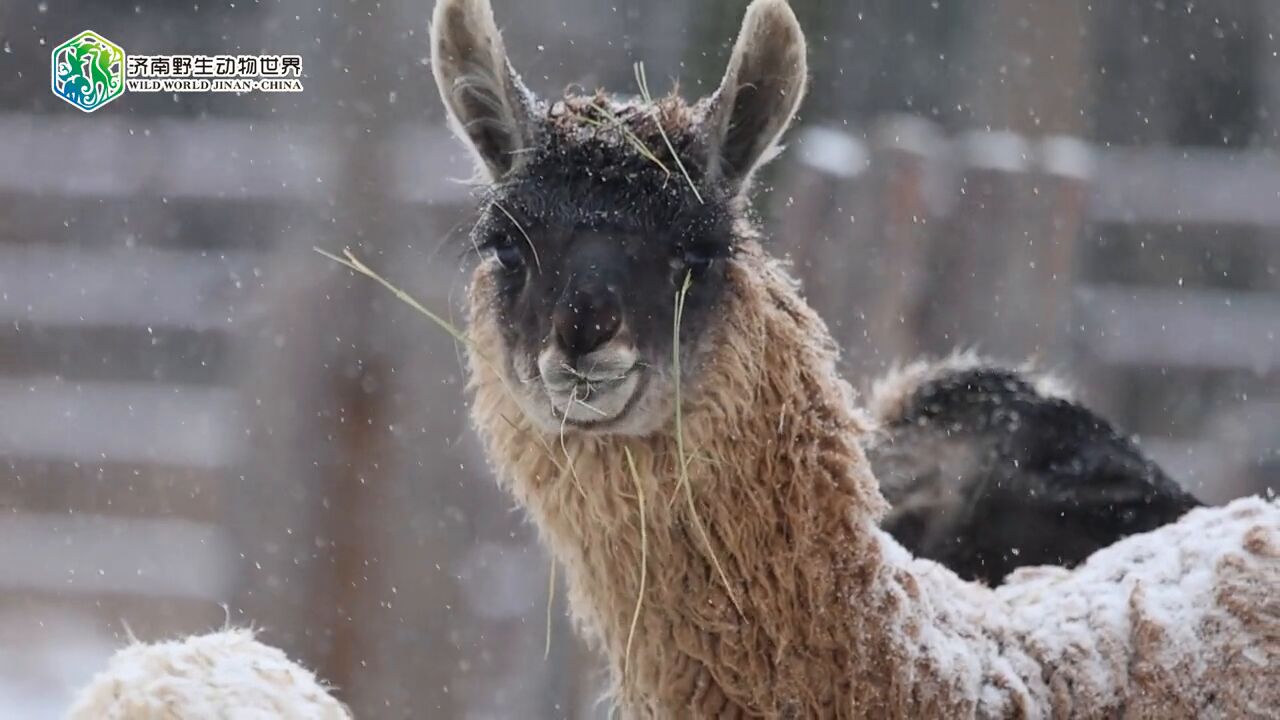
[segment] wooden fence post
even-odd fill
[[[878,124],[873,135],[872,166],[873,197],[869,232],[864,234],[865,246],[858,249],[875,260],[875,271],[868,278],[868,287],[861,293],[867,328],[865,370],[877,374],[895,363],[907,361],[920,353],[923,305],[928,294],[928,264],[931,235],[937,224],[937,202],[929,196],[939,176],[938,153],[941,142],[936,127],[929,121],[910,116],[891,116]]]
[[[781,178],[773,192],[775,230],[769,240],[775,251],[791,259],[809,301],[829,323],[838,339],[842,338],[850,312],[844,294],[851,268],[847,259],[854,244],[854,211],[849,201],[854,198],[866,165],[865,148],[860,141],[840,131],[825,127],[809,127],[797,131],[780,174]]]
[[[932,353],[946,353],[958,347],[977,346],[985,353],[1016,356],[1026,352],[1018,323],[1021,314],[1020,299],[1011,296],[1013,278],[1009,271],[1016,254],[1015,245],[1020,242],[1019,216],[1025,189],[1028,148],[1021,136],[1007,132],[971,133],[955,141],[962,167],[956,189],[958,196],[950,218],[934,239],[933,263],[927,300],[926,343]]]

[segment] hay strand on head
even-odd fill
[[[606,123],[589,118],[584,115],[580,116],[582,120],[594,126],[617,130],[644,158],[657,166],[668,177],[672,174],[670,170],[646,144],[627,127],[623,120],[608,108],[593,102],[590,106],[606,118],[610,122]]]
[[[643,62],[637,62],[634,66],[636,79],[645,103],[652,107],[652,116],[659,133],[668,149],[677,166],[700,204],[705,204],[704,200],[681,159],[663,126],[659,110],[653,103],[649,90]]]

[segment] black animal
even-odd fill
[[[1032,565],[1074,566],[1097,550],[1131,534],[1148,531],[1175,520],[1201,503],[1175,483],[1129,439],[1119,434],[1109,422],[1083,406],[1045,391],[1042,380],[1014,370],[971,361],[915,366],[878,385],[870,403],[881,429],[868,448],[869,458],[892,510],[881,525],[913,554],[938,561],[964,578],[997,585],[1017,567]]]

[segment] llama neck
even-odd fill
[[[572,609],[583,631],[609,658],[621,704],[636,715],[677,716],[733,711],[796,716],[844,715],[839,698],[861,697],[868,708],[892,706],[891,696],[909,693],[897,664],[917,661],[919,637],[908,641],[919,601],[910,558],[875,528],[884,504],[858,443],[866,427],[854,409],[851,389],[834,371],[835,352],[824,325],[800,298],[793,283],[777,265],[750,247],[731,270],[732,291],[714,342],[682,407],[686,477],[682,477],[674,426],[646,438],[577,435],[537,437],[486,365],[473,359],[474,413],[505,484],[530,513],[558,562],[566,568]]]

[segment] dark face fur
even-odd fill
[[[682,383],[696,382],[696,362],[726,291],[726,268],[744,234],[742,194],[753,170],[767,157],[798,103],[804,84],[804,44],[793,15],[782,0],[758,0],[749,11],[725,81],[715,95],[691,106],[674,97],[649,103],[599,94],[547,103],[534,99],[508,65],[486,0],[440,0],[433,25],[433,58],[436,76],[456,130],[475,152],[488,182],[471,239],[482,255],[472,302],[484,303],[503,340],[502,369],[528,415],[548,430],[570,427],[597,432],[644,434],[661,426],[670,417],[673,388],[673,331],[678,304],[682,309],[680,328]]]
[[[691,366],[691,356],[724,285],[724,269],[734,250],[730,193],[709,183],[700,164],[684,162],[692,180],[702,182],[701,201],[681,174],[670,175],[631,144],[644,141],[663,165],[675,167],[648,106],[619,104],[601,96],[556,102],[540,120],[539,141],[522,164],[488,192],[483,217],[471,237],[487,259],[480,271],[489,275],[493,307],[507,346],[508,372],[517,384],[535,396],[526,408],[569,426],[640,433],[653,424],[644,412],[646,395],[670,396],[674,318],[680,290],[688,277],[681,326],[684,366]],[[698,139],[682,103],[666,102],[667,137],[690,158],[698,157]],[[629,130],[590,124],[601,118],[617,118]]]

